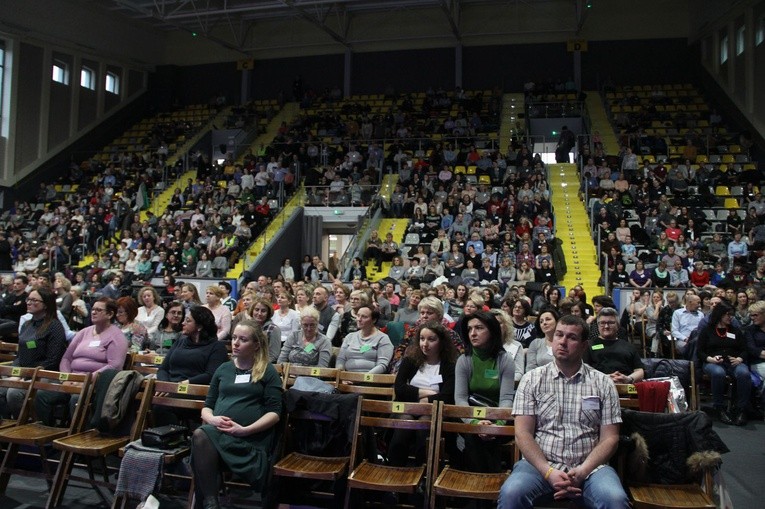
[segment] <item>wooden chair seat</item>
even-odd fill
[[[124,446],[128,443],[129,437],[125,436],[118,436],[120,437],[102,435],[98,430],[93,429],[84,432],[54,440],[52,445],[57,449],[70,451],[76,454],[91,456],[100,456],[114,453]]]
[[[3,429],[11,427],[16,425],[17,421],[14,419],[0,419],[0,429]]]
[[[294,452],[283,458],[273,466],[274,474],[280,476],[332,481],[339,479],[347,470],[349,462],[349,457],[326,457],[312,456]]]
[[[435,481],[433,487],[436,495],[443,496],[455,496],[494,500],[498,499],[500,488],[511,473],[508,471],[492,474],[480,473],[475,473],[456,469],[446,466]]]
[[[348,487],[355,488],[382,491],[390,491],[414,493],[418,485],[422,479],[425,471],[425,466],[411,467],[395,467],[370,463],[364,459],[358,466],[348,477]]]
[[[632,485],[629,489],[634,508],[639,509],[681,508],[692,509],[714,509],[715,505],[709,496],[703,491],[699,485],[671,485],[647,484],[645,485]]]
[[[46,426],[40,423],[30,423],[0,430],[0,440],[7,442],[16,444],[40,446],[59,438],[64,437],[69,433],[70,429]]]

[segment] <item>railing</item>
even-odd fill
[[[554,101],[550,102],[526,102],[526,112],[528,118],[548,118],[571,117],[579,117],[584,115],[584,103],[580,101]]]

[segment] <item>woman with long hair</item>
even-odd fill
[[[178,339],[181,335],[182,328],[182,324],[184,317],[184,309],[183,304],[178,301],[174,301],[169,304],[162,321],[159,324],[155,332],[149,334],[149,350],[158,354],[165,354]]]
[[[742,328],[751,324],[752,320],[749,311],[750,300],[746,291],[742,289],[736,292],[735,301],[735,317]]]
[[[272,323],[280,329],[282,343],[287,340],[289,336],[300,328],[300,318],[301,314],[293,308],[294,302],[293,296],[287,290],[278,292],[277,299],[277,303],[279,307],[273,314],[271,318]]]
[[[11,365],[22,367],[39,367],[46,370],[57,370],[67,347],[64,327],[57,317],[56,297],[50,289],[42,287],[31,291],[26,299],[27,312],[31,314],[31,319],[24,322],[19,333],[17,357]],[[27,392],[22,389],[2,387],[0,391],[0,418],[5,419],[17,418]]]
[[[514,359],[504,350],[500,323],[492,313],[477,311],[462,323],[462,335],[467,338],[465,354],[459,357],[455,369],[455,405],[470,406],[472,400],[483,402],[486,406],[511,407],[514,397],[514,374],[515,368]],[[485,441],[474,435],[465,435],[464,458],[467,464],[477,471],[486,472],[498,471],[500,464],[500,456],[499,449],[494,441]],[[485,425],[495,425],[493,421],[477,419],[476,424]]]
[[[404,355],[394,385],[396,401],[429,403],[440,401],[452,405],[454,401],[455,365],[457,353],[445,327],[437,322],[431,321],[423,324],[416,331],[416,341],[411,342]],[[423,432],[399,429],[395,431],[389,445],[388,462],[395,466],[405,466],[412,450],[419,465],[424,458],[427,435]]]
[[[184,283],[181,287],[179,296],[184,305],[187,310],[193,306],[202,304],[196,286],[190,283]]]
[[[63,274],[57,274],[54,281],[54,290],[56,293],[56,304],[58,309],[67,321],[71,320],[72,310],[73,299],[70,293],[71,283]]]
[[[138,300],[142,305],[138,308],[138,312],[135,320],[146,328],[147,333],[150,335],[156,332],[165,315],[165,311],[160,304],[160,297],[156,290],[152,287],[143,287],[138,294]]]
[[[746,425],[746,418],[744,412],[747,408],[751,391],[751,379],[748,366],[744,363],[748,353],[745,337],[742,332],[732,324],[736,310],[726,302],[722,301],[715,306],[710,314],[708,324],[705,328],[700,331],[698,342],[698,359],[703,365],[703,370],[711,379],[713,404],[721,422],[741,426]],[[736,407],[733,415],[728,414],[724,406],[724,396],[726,383],[726,376],[734,380],[736,385]]]
[[[192,470],[196,492],[205,509],[216,509],[220,507],[218,499],[220,473],[224,464],[238,477],[246,480],[257,492],[262,488],[270,466],[269,455],[275,435],[275,425],[280,421],[282,410],[280,377],[269,361],[267,338],[255,321],[245,320],[236,327],[232,336],[232,360],[224,363],[215,371],[201,416],[204,424],[192,434]]]
[[[542,310],[537,320],[542,336],[534,339],[531,343],[526,354],[526,372],[549,363],[553,361],[553,338],[559,315],[555,309],[547,308]]]
[[[271,319],[274,313],[273,307],[268,299],[256,296],[250,308],[249,313],[253,320],[258,323],[264,333],[268,338],[268,353],[270,362],[275,362],[279,356],[282,346],[282,333],[278,326],[273,323]]]
[[[210,310],[202,306],[196,306],[191,308],[182,323],[182,334],[166,354],[157,374],[157,380],[198,384],[208,384],[216,370],[227,359],[228,353],[224,343],[217,341],[217,327],[214,316]]]

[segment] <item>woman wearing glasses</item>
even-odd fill
[[[24,323],[19,334],[18,349],[18,355],[11,365],[22,367],[40,367],[47,370],[53,370],[57,369],[67,346],[64,328],[57,316],[56,296],[47,288],[42,288],[31,291],[26,300],[27,312],[32,314],[32,318]],[[14,388],[0,388],[0,418],[8,419],[17,417],[23,403],[26,391]]]
[[[88,373],[95,374],[108,369],[121,370],[125,362],[129,344],[121,330],[113,322],[117,314],[118,306],[114,300],[103,296],[94,302],[91,309],[91,326],[83,329],[76,334],[70,343],[63,356],[59,365],[59,371],[66,373],[74,373],[81,374]],[[76,398],[69,398],[69,394],[39,391],[35,403],[37,417],[47,425],[54,425],[53,409],[59,404],[69,402],[70,411],[76,403]]]
[[[305,308],[300,315],[300,329],[291,333],[282,346],[277,362],[282,363],[286,362],[303,366],[309,366],[328,367],[332,353],[331,341],[318,331],[319,317],[318,311],[313,308]]]
[[[184,308],[182,303],[178,301],[174,301],[170,303],[166,312],[156,331],[149,336],[149,348],[156,353],[161,354],[165,354],[181,335],[182,323],[184,316]]]

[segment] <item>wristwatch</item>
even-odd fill
[[[628,376],[627,378],[628,382],[628,384],[634,384],[634,378],[632,376]]]

